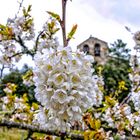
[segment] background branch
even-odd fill
[[[53,130],[48,130],[40,127],[27,124],[18,123],[10,121],[5,120],[1,120],[0,122],[0,126],[5,126],[9,128],[17,128],[21,129],[26,130],[28,131],[28,135],[27,138],[28,138],[35,132],[44,134],[48,135],[57,136],[62,138],[62,140],[66,138],[71,138],[73,140],[84,140],[83,132],[81,130],[81,134],[75,134],[71,132],[64,132]],[[139,140],[140,138],[136,136],[130,134],[130,136],[128,133],[128,137],[127,135],[125,140],[131,140],[129,139],[135,140]],[[114,132],[116,131],[117,133],[117,129],[113,129],[114,130]],[[112,129],[108,129],[108,131],[111,130],[112,130]]]
[[[24,0],[21,0],[21,2],[19,2],[19,7],[17,13],[16,12],[15,18],[17,18],[17,16],[19,13],[22,7]]]
[[[27,130],[30,132],[44,133],[44,134],[57,136],[60,137],[63,135],[64,136],[65,134],[65,137],[70,138],[74,140],[74,139],[77,140],[77,139],[80,140],[84,140],[84,139],[83,135],[78,134],[74,134],[71,132],[64,132],[53,130],[48,130],[40,127],[27,124],[18,123],[10,121],[5,120],[1,120],[0,122],[0,126],[7,126],[9,128],[17,128]]]

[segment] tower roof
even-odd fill
[[[90,36],[90,37],[78,45],[79,46],[89,41],[90,40],[98,41],[103,43],[107,45],[105,46],[108,46],[108,43],[102,40],[95,37]]]

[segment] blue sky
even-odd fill
[[[79,44],[83,41],[87,39],[90,35],[94,36],[108,42],[108,44],[112,43],[117,39],[121,39],[126,43],[128,43],[128,47],[131,48],[134,46],[134,42],[133,42],[131,34],[125,30],[124,26],[129,26],[133,32],[139,30],[140,26],[140,1],[138,0],[72,0],[72,2],[69,1],[67,7],[67,32],[69,31],[73,24],[78,24],[78,29],[75,35],[75,39],[71,41],[70,45],[75,48]],[[41,29],[42,24],[46,21],[48,17],[46,13],[46,11],[56,11],[57,13],[61,13],[61,0],[24,0],[24,6],[29,5],[27,4],[32,4],[32,9],[33,9],[32,13],[35,19],[37,30]],[[16,12],[18,9],[18,5],[17,0],[0,0],[1,5],[0,10],[0,22],[4,23],[8,17],[13,17]],[[59,34],[59,38],[61,41],[61,34]]]

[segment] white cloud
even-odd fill
[[[139,26],[140,20],[138,17],[140,17],[140,1],[138,0],[92,0],[94,1],[89,0],[90,5],[92,5],[94,9],[96,9],[98,13],[99,13],[103,16],[107,17],[108,18],[112,18],[112,19],[117,21],[121,23],[129,22],[130,23],[136,25],[134,26]]]

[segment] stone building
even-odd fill
[[[90,54],[93,56],[95,61],[99,64],[100,64],[104,65],[108,59],[108,57],[109,51],[107,42],[104,41],[94,37],[90,36],[89,38],[77,46],[78,49],[80,49],[80,51],[84,51],[85,53]]]

